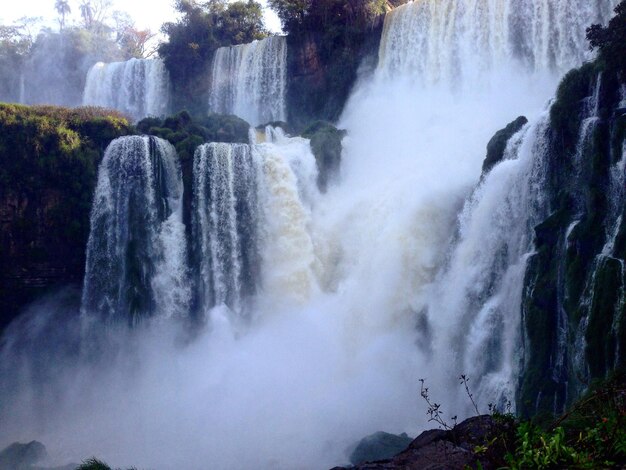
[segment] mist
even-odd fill
[[[382,47],[378,71],[358,83],[338,124],[347,130],[340,179],[323,194],[317,188],[315,162],[308,141],[268,129],[265,143],[251,143],[255,175],[258,179],[260,278],[241,312],[223,305],[201,304],[193,314],[202,319],[200,326],[181,315],[160,315],[129,328],[103,323],[65,292],[34,305],[2,337],[0,391],[0,446],[18,440],[39,440],[46,444],[53,463],[60,464],[96,456],[115,466],[167,469],[240,468],[319,469],[347,463],[351,449],[362,437],[380,430],[415,435],[430,426],[419,392],[419,379],[425,379],[436,402],[445,404],[446,416],[467,417],[471,406],[456,378],[467,373],[481,392],[476,400],[483,411],[489,402],[513,401],[520,328],[519,308],[503,312],[506,329],[496,347],[507,360],[486,370],[470,360],[494,345],[483,334],[484,319],[478,314],[494,303],[511,300],[477,295],[494,261],[476,246],[490,235],[494,219],[486,216],[495,206],[481,203],[486,192],[492,202],[518,189],[505,186],[525,169],[511,170],[511,179],[496,179],[507,172],[506,165],[490,179],[481,181],[481,167],[491,135],[522,114],[532,122],[518,137],[536,136],[562,70],[554,65],[531,67],[507,48],[485,48],[490,64],[473,60],[475,52],[440,38],[443,26],[434,23],[430,56],[444,54],[450,64],[426,64],[432,80],[424,80],[423,64],[407,66],[406,54],[421,54],[407,38],[395,59]],[[510,275],[524,257],[526,245],[520,241],[502,271]],[[411,23],[386,24],[386,39],[411,34]],[[217,247],[214,252],[239,260],[239,247]],[[510,160],[534,153],[528,141],[524,153],[510,152]],[[470,22],[480,27],[476,17],[459,21],[459,32]],[[491,40],[508,44],[507,34],[492,34]],[[235,203],[223,211],[234,220]],[[426,21],[429,11],[411,12]],[[223,181],[232,181],[232,163]],[[496,246],[514,246],[508,239]]]

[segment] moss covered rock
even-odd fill
[[[483,174],[487,173],[498,163],[503,159],[507,144],[511,137],[521,130],[528,122],[528,118],[521,116],[508,124],[505,128],[498,131],[489,142],[487,146],[487,155],[484,161],[482,169]]]
[[[31,107],[16,105],[0,104],[0,330],[10,322],[25,304],[55,285],[81,282],[84,270],[85,246],[89,231],[89,218],[98,165],[109,142],[114,138],[135,132],[127,119],[117,112],[94,108]]]
[[[310,139],[312,152],[315,156],[318,168],[318,186],[322,192],[326,191],[328,185],[338,173],[340,167],[342,151],[342,141],[346,134],[346,130],[340,130],[328,122],[322,121],[317,121],[309,126],[302,134],[303,137]]]

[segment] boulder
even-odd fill
[[[45,446],[41,443],[37,441],[32,441],[26,444],[18,443],[17,442],[10,445],[0,452],[0,470],[14,470],[31,469],[33,465],[41,461],[47,457],[47,452]]]
[[[508,431],[491,416],[486,415],[471,418],[461,423],[451,430],[430,430],[424,432],[409,444],[408,448],[391,458],[357,464],[351,468],[361,470],[387,470],[391,469],[414,470],[434,470],[476,468],[490,469],[494,466],[490,464],[489,455],[476,453],[476,448],[489,441],[491,436]],[[336,467],[331,470],[348,470],[348,468]]]
[[[382,432],[378,432],[362,439],[350,456],[350,461],[354,466],[365,462],[386,459],[390,458],[407,448],[413,440],[405,433],[398,435]]]
[[[482,167],[483,175],[487,173],[498,163],[503,159],[507,144],[511,137],[523,128],[522,127],[528,123],[528,118],[521,116],[507,125],[504,129],[499,130],[492,138],[487,145],[487,154]]]

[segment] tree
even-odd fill
[[[615,10],[616,16],[611,19],[608,26],[604,27],[598,24],[590,26],[587,30],[587,39],[589,40],[591,49],[599,49],[600,57],[606,64],[610,68],[622,74],[622,79],[626,79],[626,0],[622,0],[622,2],[616,6]]]
[[[69,4],[68,0],[55,0],[55,9],[60,16],[59,21],[60,25],[60,29],[63,30],[65,26],[65,19],[67,15],[71,13],[71,8]]]
[[[142,30],[137,29],[134,25],[130,25],[120,32],[119,31],[117,41],[125,57],[143,58],[152,55],[155,51],[148,51],[147,47],[150,40],[156,36],[150,29]]]
[[[82,0],[82,1],[79,7],[81,16],[83,20],[84,28],[90,29],[92,26],[94,20],[93,15],[93,8],[90,0]]]
[[[347,2],[340,0],[268,0],[270,7],[275,10],[280,19],[284,30],[289,33],[298,33],[303,29],[327,32],[329,28],[363,27],[370,23],[376,16],[384,13],[386,0],[354,0]]]
[[[216,17],[215,25],[217,30],[218,42],[225,45],[246,43],[258,39],[264,38],[268,34],[263,21],[263,10],[260,4],[252,0],[246,1],[238,1],[230,4],[219,14]]]
[[[188,0],[177,0],[174,8],[181,13],[181,18],[177,23],[170,22],[163,25],[162,30],[168,37],[168,41],[159,45],[159,54],[163,59],[174,81],[180,80],[184,81],[204,73],[217,47],[245,43],[268,35],[263,23],[262,8],[258,2],[251,0],[229,3],[225,0],[210,0],[201,4]]]
[[[283,29],[287,32],[292,31],[304,22],[304,19],[311,6],[312,2],[311,0],[268,0],[269,5],[277,14],[281,22]]]

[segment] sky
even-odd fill
[[[154,32],[158,32],[161,25],[165,22],[174,20],[177,15],[172,6],[175,0],[113,0],[112,11],[117,10],[125,11],[133,18],[140,29],[150,28]],[[57,26],[57,14],[54,8],[55,0],[1,0],[2,5],[0,9],[0,24],[8,24],[24,16],[44,17],[44,24],[51,26]],[[266,9],[266,25],[272,31],[276,32],[280,31],[280,24],[278,18],[273,12]],[[79,21],[79,0],[69,0],[72,11],[72,21]],[[266,0],[260,0],[263,5],[267,4]]]

